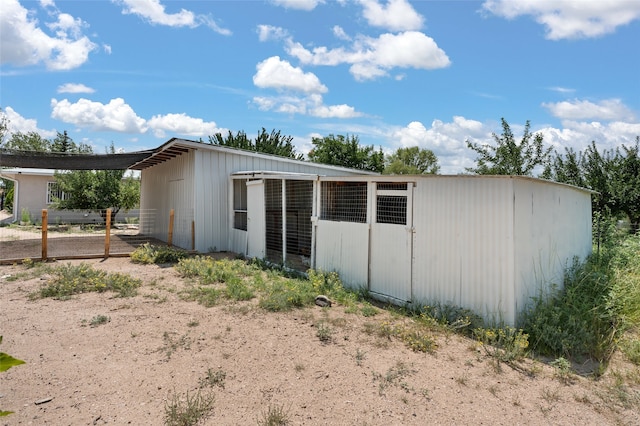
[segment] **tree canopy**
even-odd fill
[[[113,221],[120,210],[128,210],[136,207],[139,203],[140,191],[140,180],[131,176],[125,177],[125,170],[79,170],[77,171],[55,171],[55,177],[59,189],[65,193],[66,197],[55,201],[54,208],[66,210],[83,210],[97,212],[106,220],[106,210],[111,208]],[[109,148],[109,153],[116,153],[113,144]]]
[[[314,147],[308,154],[308,159],[313,162],[345,167],[381,173],[384,169],[384,154],[380,148],[377,152],[373,146],[364,146],[360,145],[358,137],[354,135],[350,136],[336,135],[331,134],[322,138],[315,137],[311,140]]]
[[[530,121],[526,122],[523,136],[520,143],[516,141],[509,125],[503,117],[501,121],[503,130],[501,135],[492,134],[496,145],[484,145],[466,141],[467,146],[478,154],[476,168],[465,168],[468,172],[485,175],[519,175],[532,176],[535,169],[539,167],[544,168],[547,164],[552,151],[552,147],[545,148],[542,134],[530,134]]]
[[[225,138],[220,132],[209,136],[209,143],[217,145],[237,148],[302,160],[304,155],[296,153],[294,145],[292,143],[294,137],[282,135],[280,131],[273,130],[268,134],[264,126],[254,140],[248,138],[244,131],[238,131],[235,136],[230,130]]]
[[[422,149],[417,146],[406,148],[399,148],[392,154],[388,155],[385,159],[385,165],[384,174],[411,174],[415,175],[422,174],[437,174],[440,169],[437,156],[430,149]]]

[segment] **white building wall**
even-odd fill
[[[170,210],[174,209],[174,221],[173,244],[179,247],[190,249],[192,244],[191,229],[191,223],[194,218],[194,152],[188,152],[169,161],[141,171],[140,232],[166,242],[168,235]]]
[[[452,176],[434,176],[419,179],[414,190],[414,221],[413,298],[416,303],[427,303],[435,301],[469,308],[486,318],[496,318],[505,316],[508,321],[513,315],[514,290],[513,285],[514,270],[513,259],[513,194],[511,179]]]
[[[519,313],[531,302],[531,297],[539,296],[541,291],[547,291],[549,285],[554,284],[561,288],[565,268],[571,265],[574,257],[583,260],[591,253],[592,245],[591,222],[591,204],[589,192],[568,186],[538,180],[516,179],[514,183],[514,223],[516,291],[516,308]]]
[[[365,223],[345,222],[318,220],[316,231],[316,269],[328,272],[338,272],[345,286],[355,289],[361,288],[368,288],[369,252],[369,231],[370,225]]]

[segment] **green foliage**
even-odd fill
[[[109,322],[110,322],[110,317],[103,315],[96,315],[91,319],[89,323],[91,327],[94,327],[105,324]]]
[[[0,372],[4,372],[11,368],[26,363],[23,361],[15,358],[5,353],[0,352]],[[12,413],[11,411],[6,411],[0,410],[0,417],[6,416]],[[2,336],[0,336],[0,345],[2,342]]]
[[[64,199],[57,199],[54,204],[55,208],[65,210],[81,210],[97,212],[106,222],[106,209],[112,209],[112,218],[114,222],[119,211],[135,208],[139,203],[140,182],[132,176],[125,178],[125,170],[76,170],[72,171],[56,171],[54,175],[59,188],[68,196]],[[110,155],[116,153],[113,143],[109,150]]]
[[[529,345],[528,336],[523,330],[505,326],[506,327],[486,328],[476,328],[473,333],[476,339],[481,342],[486,353],[498,361],[511,364],[511,363],[522,360],[526,356]]]
[[[599,254],[594,254],[582,263],[575,262],[566,270],[563,290],[555,290],[547,294],[541,294],[532,299],[532,303],[523,316],[522,321],[523,328],[529,333],[532,349],[541,354],[578,359],[589,356],[605,364],[614,352],[623,333],[627,330],[640,327],[640,265],[637,261],[640,256],[640,238],[633,236]]]
[[[340,135],[334,136],[332,134],[323,138],[313,137],[312,142],[314,148],[309,152],[308,156],[309,160],[313,162],[345,167],[369,171],[381,173],[384,169],[384,155],[381,149],[375,151],[373,146],[360,146],[358,136],[346,136]]]
[[[166,246],[158,246],[147,243],[145,243],[134,250],[130,256],[131,261],[135,263],[148,264],[154,264],[176,263],[188,257],[188,253],[182,249]]]
[[[141,280],[131,277],[130,275],[118,273],[107,273],[104,271],[93,269],[90,264],[82,263],[77,265],[67,264],[49,269],[51,277],[46,285],[37,292],[30,295],[34,298],[42,298],[51,297],[59,299],[67,299],[72,295],[89,292],[104,292],[108,291],[115,292],[121,297],[127,297],[134,296],[137,292],[137,288],[142,284]]]
[[[292,142],[294,137],[281,135],[281,132],[274,129],[269,135],[264,127],[263,127],[256,138],[255,142],[248,138],[244,131],[238,131],[235,137],[230,130],[227,137],[223,137],[221,133],[217,133],[209,137],[209,143],[211,144],[236,148],[263,153],[303,160],[303,155],[295,152],[295,148]]]
[[[213,404],[215,399],[212,393],[202,394],[199,388],[195,394],[191,394],[187,391],[184,397],[175,393],[169,398],[165,404],[165,410],[164,423],[168,426],[193,426],[200,423],[210,416],[213,409]]]
[[[212,387],[217,386],[224,389],[225,386],[226,372],[220,369],[215,371],[213,369],[209,368],[206,373],[206,376],[200,380],[200,388],[208,387]]]
[[[386,157],[385,162],[385,168],[382,174],[409,174],[413,175],[426,174],[437,174],[440,169],[437,156],[430,149],[422,149],[417,146],[408,148],[399,148],[392,154]]]
[[[466,168],[469,172],[482,175],[517,175],[532,176],[534,171],[538,167],[546,167],[553,147],[545,148],[542,134],[530,134],[530,121],[526,122],[522,139],[517,143],[507,121],[502,117],[501,121],[503,130],[502,135],[492,134],[496,145],[482,145],[466,140],[467,147],[478,154],[476,168]]]

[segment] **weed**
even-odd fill
[[[226,286],[226,295],[229,299],[239,301],[244,301],[253,299],[255,297],[255,293],[245,282],[238,278],[227,281]]]
[[[333,337],[333,330],[327,324],[323,322],[319,322],[316,326],[316,335],[322,343],[330,343]]]
[[[192,320],[187,323],[188,328],[189,327],[195,327],[199,325],[199,321],[195,320]]]
[[[565,384],[569,384],[573,382],[574,378],[573,372],[571,367],[571,363],[566,359],[564,357],[560,357],[550,363],[550,364],[555,370],[555,375],[559,380]]]
[[[460,376],[455,379],[456,383],[460,385],[465,386],[467,385],[468,377],[467,375],[462,375],[464,376]]]
[[[131,261],[135,263],[152,264],[177,263],[179,260],[187,257],[188,253],[182,249],[166,246],[157,246],[147,243],[145,243],[134,250],[130,256]]]
[[[295,371],[299,373],[305,370],[306,369],[305,365],[300,363],[296,363],[294,367]]]
[[[110,318],[108,316],[102,315],[96,315],[91,319],[89,323],[91,327],[95,327],[99,325],[105,324],[109,322],[110,322]]]
[[[554,403],[560,401],[561,397],[560,398],[560,393],[558,389],[553,389],[553,390],[547,387],[543,387],[542,392],[542,398],[549,403]]]
[[[202,305],[206,307],[210,307],[215,306],[218,302],[222,291],[219,289],[211,287],[197,286],[193,286],[183,291],[182,291],[180,295],[183,300],[190,301],[195,301]]]
[[[361,312],[364,317],[369,317],[374,316],[378,314],[378,309],[369,303],[364,303],[362,307],[361,308]]]
[[[107,273],[104,271],[93,269],[90,264],[82,263],[77,265],[67,264],[56,267],[49,270],[51,277],[47,284],[37,292],[30,295],[31,298],[40,298],[51,297],[64,300],[70,298],[72,295],[89,292],[99,292],[112,291],[117,293],[121,297],[128,297],[133,296],[137,293],[137,289],[142,284],[141,280],[131,277],[130,275],[118,273]]]
[[[212,393],[202,394],[199,389],[195,394],[190,394],[186,392],[184,399],[175,393],[169,398],[165,404],[165,412],[164,423],[168,426],[185,426],[196,425],[208,417],[213,409],[214,397]]]
[[[288,411],[289,410],[285,410],[284,406],[278,405],[270,405],[267,410],[267,411],[262,414],[262,418],[257,420],[257,424],[260,426],[285,426],[290,424],[290,417]]]
[[[491,385],[488,387],[488,391],[495,397],[497,397],[498,392],[498,388],[497,385]]]
[[[359,367],[360,366],[362,365],[362,361],[366,358],[366,352],[363,351],[359,348],[358,348],[355,355],[356,363]]]
[[[186,335],[182,336],[176,340],[171,336],[176,333],[171,333],[164,331],[163,336],[164,346],[160,350],[164,351],[168,361],[172,355],[177,349],[181,348],[187,350],[189,350],[191,346],[191,339]]]
[[[206,373],[205,377],[200,379],[200,388],[207,387],[205,386],[212,387],[217,386],[224,389],[225,385],[226,372],[222,370],[218,370],[214,371],[213,369],[209,368]]]
[[[391,367],[384,375],[374,372],[373,373],[373,381],[379,381],[379,394],[383,396],[385,389],[392,385],[397,385],[406,390],[408,389],[408,385],[402,380],[406,377],[415,373],[415,370],[407,366],[404,362],[398,361],[395,366]]]
[[[620,346],[622,351],[629,360],[631,362],[636,365],[640,365],[640,339],[626,339],[621,342]]]
[[[486,354],[498,361],[512,364],[516,361],[520,361],[527,355],[528,341],[528,335],[524,333],[522,329],[518,330],[511,327],[506,326],[501,328],[476,328],[473,333],[476,339],[481,342]]]

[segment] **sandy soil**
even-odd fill
[[[258,308],[255,301],[204,307],[196,303],[181,300],[177,294],[186,282],[170,267],[135,265],[127,257],[85,261],[100,269],[131,273],[145,282],[137,297],[119,299],[110,294],[86,294],[64,301],[49,299],[30,301],[27,295],[42,286],[46,277],[9,281],[9,277],[24,271],[24,266],[0,266],[0,333],[5,337],[0,349],[27,362],[0,374],[0,408],[16,412],[0,420],[1,425],[42,425],[163,424],[166,403],[175,395],[195,394],[209,372],[218,377],[217,385],[201,388],[215,396],[214,407],[205,425],[257,425],[269,408],[284,408],[292,425],[464,425],[471,424],[502,425],[595,425],[640,424],[639,408],[620,395],[636,390],[614,386],[615,380],[638,372],[618,359],[600,380],[576,376],[570,384],[559,380],[550,366],[529,360],[524,366],[536,373],[531,376],[505,366],[498,372],[492,360],[471,340],[455,335],[437,335],[438,347],[433,355],[409,350],[402,342],[365,333],[366,324],[400,320],[385,312],[369,318],[344,312],[341,306],[326,308],[315,307],[286,313],[269,313]],[[324,344],[317,336],[317,324],[321,319],[331,326],[333,340]],[[88,324],[97,315],[109,316],[109,322],[93,327]]]

